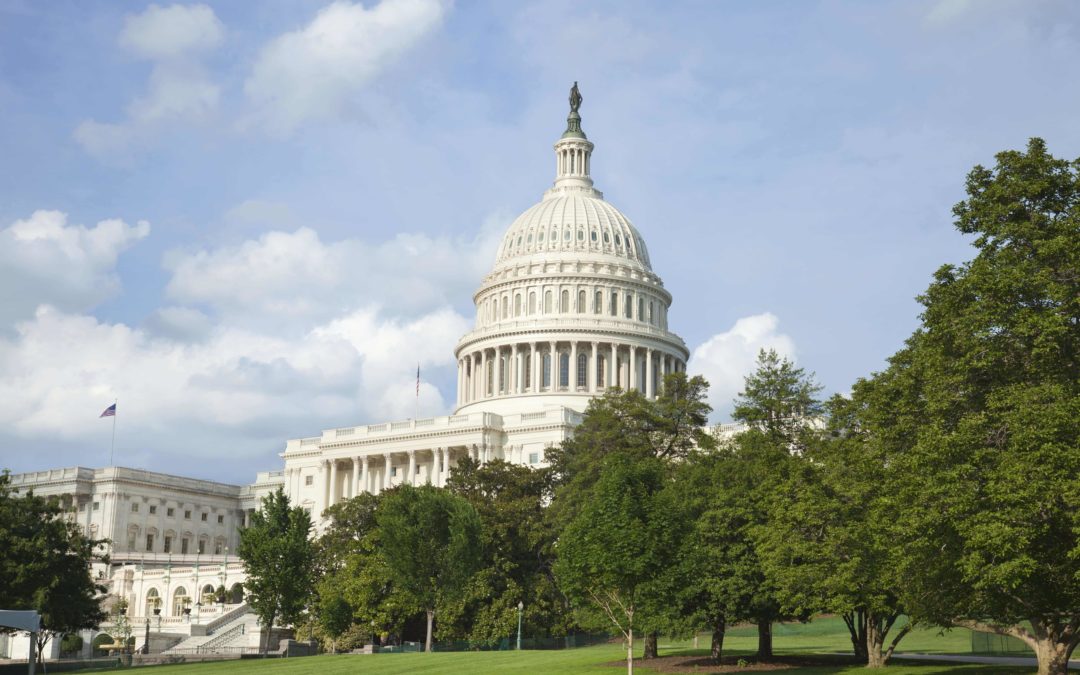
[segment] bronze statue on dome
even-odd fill
[[[576,113],[579,109],[583,99],[579,91],[577,81],[575,81],[570,92],[569,100],[571,112]]]

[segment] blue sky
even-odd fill
[[[503,231],[553,180],[551,145],[564,128],[567,87],[580,81],[584,128],[594,142],[593,177],[607,198],[634,221],[648,243],[654,267],[675,297],[669,322],[695,353],[691,367],[712,380],[716,422],[723,420],[758,347],[775,346],[815,373],[829,392],[846,391],[855,379],[880,368],[917,324],[917,296],[937,266],[972,255],[949,216],[970,167],[1040,135],[1057,156],[1079,156],[1080,5],[1066,0],[915,0],[892,2],[448,2],[413,0],[161,4],[0,0],[0,448],[0,464],[16,471],[107,463],[111,425],[96,415],[118,397],[117,463],[244,483],[258,470],[277,469],[284,440],[332,427],[411,416],[416,362],[424,373],[420,414],[446,414],[454,397],[453,344],[472,322],[471,295],[490,266]]]

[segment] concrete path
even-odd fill
[[[1037,668],[1037,660],[1033,657],[1017,657],[966,655],[954,655],[910,653],[895,653],[892,658],[910,660],[967,663],[1015,666],[1027,666]],[[1069,670],[1080,670],[1080,660],[1070,660]]]

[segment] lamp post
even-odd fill
[[[371,649],[372,653],[375,653],[375,620],[371,619],[370,623],[371,629]]]
[[[149,617],[146,617],[145,622],[144,643],[142,653],[148,655],[150,652],[150,621]]]
[[[521,633],[522,623],[523,601],[519,600],[518,607],[518,621],[517,642],[516,646],[517,650],[521,651]]]

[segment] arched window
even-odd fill
[[[200,602],[205,605],[213,603],[215,594],[213,585],[207,584],[202,589],[200,596]]]
[[[569,363],[570,359],[569,354],[564,353],[560,354],[559,365],[559,386],[564,388],[569,386]]]
[[[549,290],[545,291],[544,300],[544,313],[548,314],[552,313],[552,292]]]
[[[541,229],[538,233],[538,242],[542,243],[544,240],[545,235],[545,231]]]
[[[522,301],[521,294],[515,294],[514,309],[514,313],[515,317],[521,316],[522,305]]]
[[[546,354],[543,356],[542,367],[542,380],[541,387],[547,388],[551,386],[551,354]]]
[[[586,291],[580,290],[578,294],[578,300],[577,313],[584,313],[586,310],[586,306],[587,298]]]
[[[569,227],[568,226],[564,233],[564,241],[569,242],[571,239],[571,231]]]
[[[606,357],[602,355],[598,355],[596,365],[596,382],[598,388],[603,388],[605,385],[605,367]]]
[[[499,302],[497,297],[492,300],[492,310],[490,320],[492,323],[498,319],[499,309]]]
[[[645,321],[645,302],[643,297],[639,297],[638,310],[638,321]]]
[[[190,598],[184,586],[178,586],[173,593],[171,616],[182,616],[185,606],[190,606]]]
[[[486,384],[486,389],[484,393],[485,396],[492,394],[493,384],[494,364],[494,360],[489,360],[486,365],[486,372],[485,376]]]
[[[504,295],[502,305],[502,318],[504,319],[508,318],[510,306],[509,308],[509,298]]]
[[[594,300],[595,302],[593,310],[595,314],[600,314],[602,311],[603,295],[601,291],[596,291]]]
[[[561,293],[560,311],[563,313],[570,313],[570,298],[569,291],[564,289]]]
[[[629,319],[633,319],[633,302],[631,294],[627,293],[625,296],[624,309],[624,314],[625,318]]]
[[[146,610],[144,616],[152,616],[154,608],[161,609],[161,599],[158,590],[152,587],[146,592],[145,600]]]
[[[612,291],[610,296],[609,311],[611,316],[617,316],[618,295],[616,291]]]
[[[524,371],[523,375],[524,387],[527,390],[531,388],[531,379],[532,371],[531,354],[525,354],[523,359]]]
[[[648,307],[648,321],[651,325],[655,325],[655,309],[654,302],[650,300]]]
[[[536,313],[536,295],[535,291],[530,291],[529,295],[528,306],[528,314],[531,315]]]
[[[496,394],[500,393],[506,389],[505,385],[507,376],[507,362],[508,360],[506,356],[500,356],[499,361],[500,365],[499,370],[499,375],[498,388]]]
[[[597,242],[597,233],[594,229],[591,232],[591,240],[594,244],[595,243]]]
[[[577,381],[576,386],[583,388],[587,386],[588,356],[584,353],[578,354],[577,375]]]

